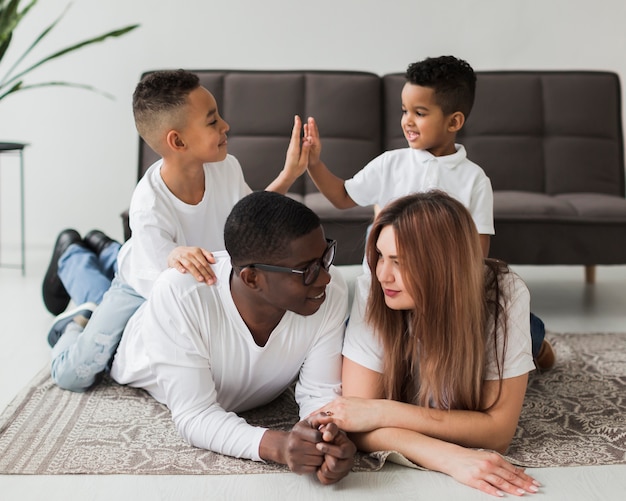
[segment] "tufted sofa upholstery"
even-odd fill
[[[468,157],[481,166],[490,178],[494,191],[494,212],[496,235],[492,238],[491,255],[515,264],[552,265],[626,264],[626,211],[620,81],[616,74],[608,72],[574,71],[507,71],[503,72],[478,72],[477,93],[474,108],[459,137],[467,149]],[[394,102],[404,82],[402,74],[384,76],[386,106]],[[403,147],[401,131],[392,129],[387,132],[384,143],[386,148]]]
[[[255,190],[263,189],[274,179],[283,166],[295,115],[315,117],[323,135],[323,156],[338,176],[350,177],[381,151],[382,128],[381,103],[381,80],[376,74],[356,72],[296,71],[196,71],[202,83],[215,97],[221,114],[229,124],[228,151],[239,159],[248,185]],[[336,258],[336,264],[358,263],[362,259],[365,231],[372,218],[373,209],[359,207],[345,211],[335,210],[318,191],[308,176],[304,175],[291,187],[290,196],[308,205],[322,218],[326,234],[340,241]],[[139,178],[158,157],[140,138],[139,155]],[[125,236],[129,235],[126,223]]]
[[[620,83],[616,73],[589,71],[502,71],[478,73],[476,103],[459,137],[471,159],[485,169],[494,189],[494,213],[496,234],[492,239],[490,254],[513,264],[558,265],[592,265],[626,264],[626,211]],[[336,71],[272,71],[198,70],[202,84],[214,94],[224,118],[230,123],[229,151],[240,160],[247,181],[253,189],[263,189],[282,168],[294,114],[316,117],[323,140],[322,158],[336,175],[347,179],[383,150],[407,147],[400,126],[400,92],[405,81],[402,72],[380,76],[371,73]],[[372,208],[357,208],[346,211],[335,210],[318,191],[306,175],[293,186],[291,195],[314,209],[322,218],[327,235],[339,240],[338,264],[358,263],[362,260],[365,230],[372,217]],[[140,140],[138,177],[156,158],[155,154]],[[125,219],[125,236],[130,235]]]

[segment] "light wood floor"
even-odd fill
[[[433,472],[415,471],[394,465],[387,465],[380,473],[352,474],[335,486],[323,487],[309,477],[286,474],[225,476],[0,476],[0,500],[4,501],[143,500],[272,500],[297,499],[301,501],[312,499],[353,500],[479,500],[492,498],[457,483],[447,476]],[[626,267],[598,267],[596,285],[584,285],[583,267],[514,267],[526,281],[532,293],[532,311],[544,320],[548,329],[558,332],[626,332]],[[27,255],[27,272],[25,278],[14,269],[0,269],[0,410],[4,409],[14,396],[50,359],[45,336],[53,317],[46,311],[41,299],[41,280],[47,266],[50,250],[30,250]],[[622,500],[626,491],[626,466],[535,469],[529,470],[543,485],[540,493],[530,497],[537,500]],[[352,276],[358,268],[350,267],[346,272]]]

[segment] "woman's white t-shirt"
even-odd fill
[[[504,355],[503,374],[504,379],[515,377],[527,373],[535,368],[532,355],[530,331],[530,294],[523,280],[513,271],[501,276],[500,284],[507,322],[507,335],[506,350]],[[344,340],[343,355],[362,366],[379,373],[383,373],[383,346],[370,325],[365,322],[365,309],[370,286],[370,274],[363,274],[357,280],[355,286],[355,296]],[[486,363],[484,380],[499,380],[493,343],[487,342]],[[502,349],[503,331],[500,327],[496,332],[499,351]]]

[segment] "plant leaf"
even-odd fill
[[[45,63],[86,46],[103,41],[109,38],[119,37],[137,28],[139,24],[130,25],[120,29],[113,30],[98,36],[80,42],[53,53],[13,75],[13,74],[26,57],[56,26],[64,16],[71,5],[71,0],[62,13],[47,27],[40,34],[12,65],[8,72],[0,78],[0,100],[8,95],[22,90],[46,86],[66,86],[82,88],[94,91],[112,99],[112,95],[87,85],[53,81],[23,86],[22,77]],[[13,33],[22,19],[39,0],[27,0],[28,4],[19,12],[19,5],[21,0],[0,0],[0,64],[11,42]]]
[[[6,73],[0,82],[0,87],[4,84],[13,80],[9,77],[13,72],[32,50],[58,23],[65,15],[72,3],[69,3],[64,10],[51,25],[46,28],[34,41],[14,63]],[[34,4],[37,0],[33,0]],[[18,76],[15,78],[19,78],[19,74]]]
[[[0,43],[0,61],[1,61],[5,53],[8,48],[12,38],[12,33],[10,33],[8,37],[5,38],[3,42]]]
[[[0,100],[10,94],[19,91],[36,88],[52,86],[58,86],[79,88],[95,92],[111,100],[115,100],[115,96],[90,85],[68,82],[56,81],[25,85],[24,86],[21,80],[5,93],[0,95]]]
[[[0,45],[3,45],[11,36],[14,30],[21,20],[36,3],[38,0],[33,0],[20,12],[18,12],[19,4],[21,0],[10,0],[9,4],[6,7],[0,3],[1,10],[0,11]]]
[[[139,24],[135,24],[123,28],[111,31],[101,35],[78,43],[56,52],[46,57],[2,83],[2,86],[7,85],[20,78],[36,68],[47,62],[63,55],[81,48],[85,46],[100,42],[112,37],[119,37],[139,27]]]
[[[20,81],[15,84],[7,91],[2,94],[0,94],[0,100],[1,100],[8,95],[12,93],[16,92],[22,88],[22,81]]]

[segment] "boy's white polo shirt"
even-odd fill
[[[445,192],[462,203],[470,212],[480,234],[494,235],[493,210],[493,192],[490,181],[482,169],[468,159],[465,148],[461,144],[456,144],[456,154],[437,157],[424,150],[408,148],[387,151],[375,158],[353,177],[345,182],[345,188],[348,194],[358,205],[363,206],[378,204],[381,208],[397,198],[411,194],[437,189]]]

